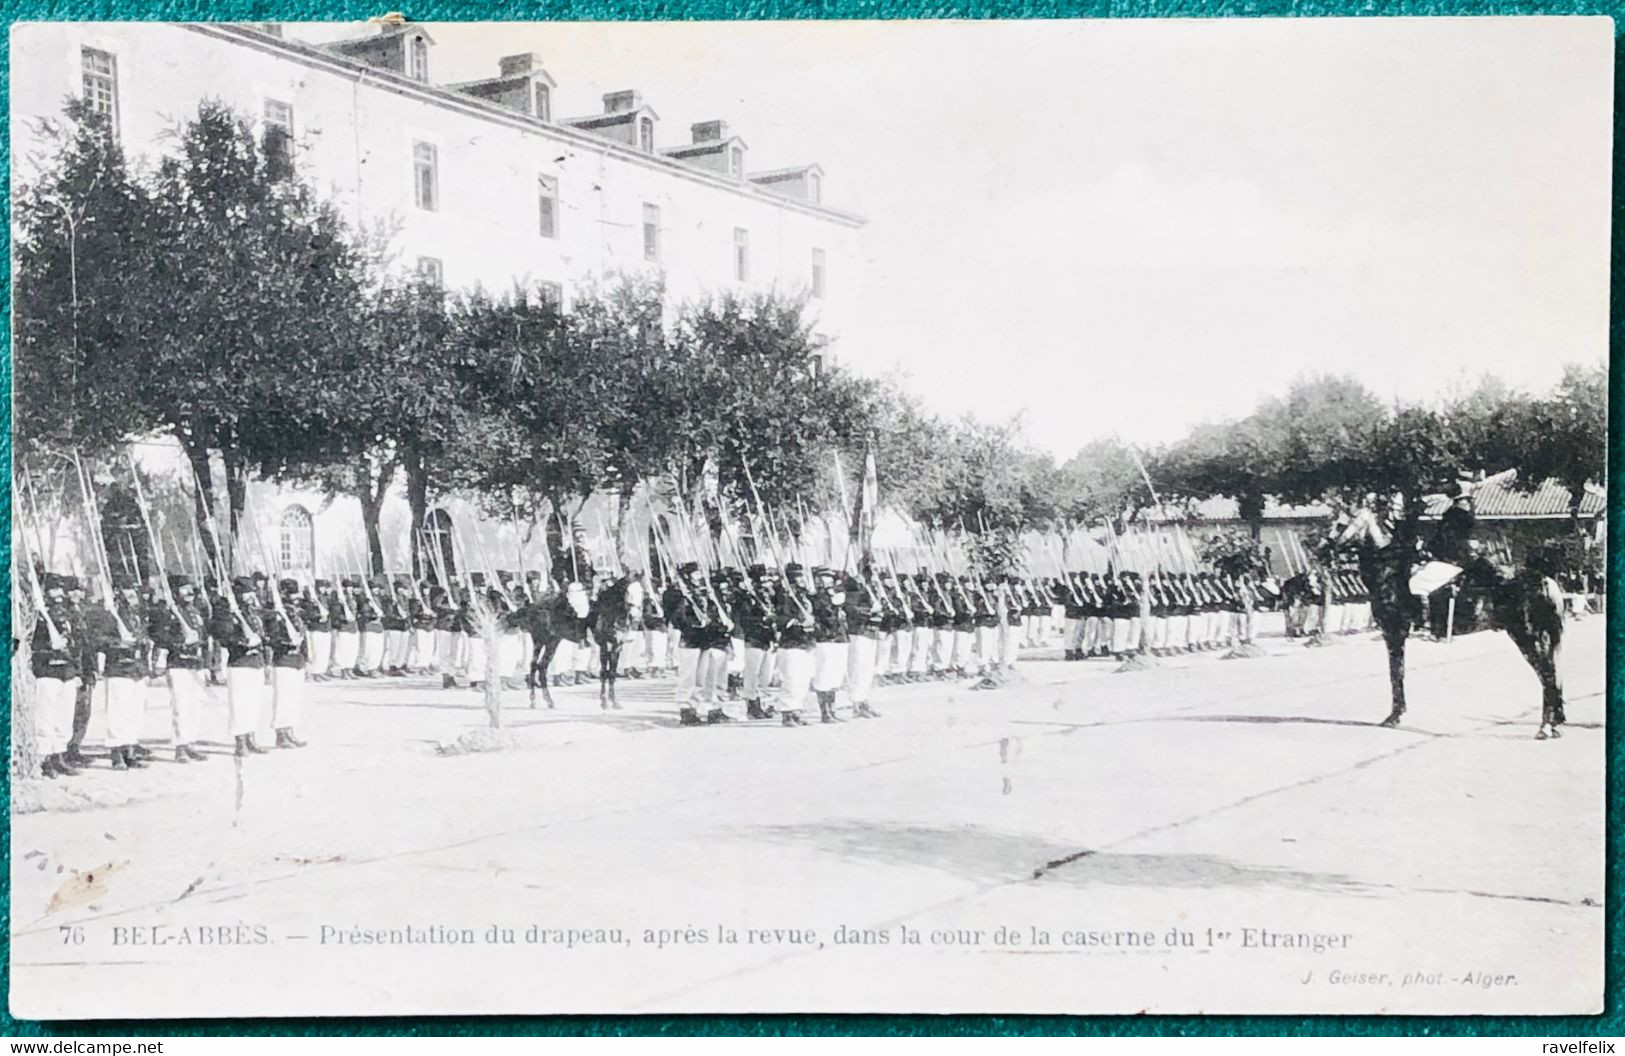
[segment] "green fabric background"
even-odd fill
[[[1598,1017],[1480,1017],[918,1016],[456,1017],[74,1022],[30,1023],[0,1012],[0,1032],[8,1036],[235,1035],[713,1035],[717,1036],[830,1035],[1442,1035],[1615,1036],[1621,1034],[1621,982],[1617,959],[1621,940],[1621,778],[1625,771],[1618,751],[1623,636],[1616,609],[1609,612],[1607,735],[1609,769],[1606,913],[1609,950],[1605,1013]],[[37,20],[360,20],[399,7],[416,21],[497,20],[636,20],[1149,17],[1591,15],[1621,16],[1625,3],[1422,0],[984,0],[579,0],[529,4],[520,0],[423,0],[365,4],[348,0],[271,3],[257,0],[9,0],[6,23]],[[1620,429],[1625,400],[1619,349],[1625,326],[1621,310],[1621,280],[1625,270],[1619,222],[1624,204],[1619,99],[1625,93],[1616,23],[1614,195],[1610,329],[1610,497],[1621,496]],[[0,504],[7,529],[0,538],[0,617],[10,643],[10,486]],[[7,866],[0,920],[0,980],[9,994],[9,885],[10,821],[0,844]],[[1620,584],[1621,548],[1617,502],[1610,502],[1609,582]],[[0,124],[0,193],[9,201],[10,128]],[[10,423],[0,435],[0,465],[10,481]],[[9,223],[0,236],[8,264],[0,280],[9,307]],[[0,375],[0,396],[10,405],[11,374],[9,354]],[[9,115],[9,34],[0,85]],[[0,766],[0,794],[9,805],[9,767]],[[9,722],[0,734],[0,749],[9,759]],[[0,323],[9,350],[10,310]]]

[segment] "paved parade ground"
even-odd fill
[[[305,747],[247,759],[239,770],[225,748],[224,701],[213,702],[204,734],[217,745],[207,764],[175,765],[158,743],[169,720],[156,690],[147,719],[158,757],[144,772],[90,771],[69,782],[94,804],[13,818],[12,1012],[25,1018],[70,1015],[90,1004],[110,1015],[485,1011],[814,1010],[1591,1012],[1600,1009],[1604,927],[1604,619],[1570,622],[1564,656],[1569,723],[1561,740],[1536,742],[1539,685],[1504,634],[1411,644],[1408,719],[1399,731],[1374,726],[1390,708],[1382,643],[1365,634],[1316,649],[1272,638],[1262,659],[1187,656],[1126,674],[1107,661],[1059,662],[1057,648],[1031,655],[1010,685],[987,692],[939,682],[877,690],[881,719],[787,730],[774,721],[678,730],[669,680],[622,682],[623,712],[601,713],[594,687],[557,690],[558,711],[529,710],[523,691],[509,691],[499,750],[449,755],[437,749],[486,724],[481,695],[417,678],[312,686]]]

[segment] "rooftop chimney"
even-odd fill
[[[697,144],[717,142],[727,138],[728,127],[725,121],[719,120],[709,120],[691,125],[692,143]]]
[[[540,57],[532,52],[503,56],[499,61],[500,75],[504,77],[529,73],[542,67]]]
[[[625,112],[637,109],[641,104],[641,95],[636,89],[630,89],[603,94],[604,113],[609,114]]]

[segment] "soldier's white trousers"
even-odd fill
[[[1023,627],[1019,624],[1012,623],[1004,626],[999,629],[1000,646],[999,651],[999,662],[1007,669],[1013,669],[1018,659],[1023,637]]]
[[[104,699],[106,722],[106,743],[109,747],[132,746],[139,742],[143,723],[145,693],[137,691],[143,684],[132,678],[113,677],[103,679],[98,687]]]
[[[742,651],[743,661],[743,695],[747,701],[754,700],[761,701],[768,693],[772,678],[775,660],[774,650],[770,648],[766,649],[748,645]]]
[[[644,652],[640,666],[647,673],[652,674],[665,668],[667,657],[667,631],[663,628],[644,630],[642,636]]]
[[[976,665],[976,653],[977,635],[975,630],[954,630],[954,636],[953,667],[965,670],[974,670]]]
[[[743,675],[745,667],[745,644],[743,638],[735,636],[730,639],[726,668],[727,674],[734,674]]]
[[[545,674],[549,679],[575,672],[577,644],[569,639],[559,640]]]
[[[456,675],[460,673],[460,648],[462,635],[448,630],[438,630],[434,631],[439,670],[444,674]]]
[[[272,684],[273,702],[272,727],[278,730],[293,729],[301,720],[305,691],[305,672],[303,668],[273,667],[273,680]]]
[[[939,672],[952,667],[955,641],[955,633],[951,627],[938,627],[932,629],[932,643],[929,666],[931,671]]]
[[[887,673],[900,676],[910,670],[914,632],[912,628],[906,626],[892,632],[884,651],[891,657]]]
[[[484,682],[487,677],[486,648],[484,638],[478,634],[472,635],[462,634],[464,648],[463,659],[468,680],[472,682]]]
[[[413,628],[412,633],[412,651],[409,661],[411,665],[426,671],[435,671],[438,666],[438,660],[436,644],[436,632],[431,628]]]
[[[815,647],[815,665],[813,679],[813,689],[818,692],[831,692],[839,689],[845,677],[847,662],[847,643],[837,642],[818,642]]]
[[[410,631],[403,629],[395,629],[383,631],[383,652],[380,662],[380,670],[394,670],[404,666],[411,643]]]
[[[779,651],[779,669],[782,685],[779,707],[780,711],[798,711],[803,709],[813,677],[816,663],[814,650],[807,648],[787,648]]]
[[[253,733],[258,729],[261,722],[265,688],[264,670],[260,668],[240,667],[227,667],[226,672],[226,682],[228,699],[228,732],[234,737]]]
[[[978,626],[975,630],[975,645],[976,667],[979,672],[984,672],[997,663],[1000,638],[999,627]]]
[[[334,633],[334,640],[331,668],[335,673],[355,669],[359,659],[360,636],[358,631],[339,631]]]
[[[679,708],[691,708],[710,701],[710,658],[716,651],[679,646],[676,652],[677,667],[676,700]]]
[[[935,634],[932,628],[926,624],[913,629],[911,647],[908,664],[908,673],[913,674],[922,674],[931,670],[931,658]]]
[[[206,673],[202,668],[170,668],[166,673],[171,705],[172,733],[176,745],[196,743],[200,736],[202,709],[205,699]]]
[[[72,732],[75,702],[80,682],[78,678],[66,680],[39,677],[36,681],[36,706],[35,721],[37,749],[42,756],[66,752]]]
[[[847,644],[847,660],[846,681],[848,696],[854,705],[867,703],[875,676],[881,643],[881,639],[861,634],[852,635]]]
[[[503,678],[512,677],[519,672],[523,654],[523,644],[520,634],[517,630],[510,629],[500,633],[498,640],[498,652],[497,675]]]
[[[308,656],[308,670],[314,674],[326,675],[332,660],[333,646],[333,633],[329,630],[307,630],[306,637]]]
[[[381,669],[385,656],[384,648],[385,640],[384,632],[361,631],[360,636],[360,653],[358,662],[359,670],[376,673]]]
[[[1104,620],[1097,616],[1088,616],[1082,621],[1084,628],[1082,647],[1086,655],[1093,655],[1103,644],[1102,628]]]

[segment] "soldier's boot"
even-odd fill
[[[70,768],[83,768],[91,765],[92,760],[81,752],[78,746],[72,746],[60,756],[59,761]]]
[[[747,718],[753,720],[758,720],[770,718],[770,714],[763,710],[759,699],[752,699],[747,702]]]
[[[695,727],[705,725],[704,721],[699,717],[697,710],[691,707],[685,707],[680,709],[679,718],[679,725],[685,727]]]
[[[251,733],[243,735],[249,752],[255,754],[270,754],[271,749],[261,747],[257,744],[254,734]]]
[[[721,707],[711,708],[708,714],[705,721],[707,725],[724,724],[732,723],[737,721],[733,717],[728,715]]]
[[[877,718],[881,717],[879,712],[875,710],[866,702],[855,705],[854,710],[854,716],[858,718]]]
[[[234,741],[234,756],[241,758],[248,754],[247,740],[247,735],[240,734],[235,736]]]
[[[179,764],[187,764],[190,760],[184,745],[177,745],[174,750],[174,761]]]
[[[147,760],[153,758],[153,752],[144,745],[138,743],[127,748],[127,753],[131,754],[133,759],[138,759]]]
[[[835,713],[835,693],[831,691],[823,691],[818,694],[821,722],[828,724],[839,723],[843,721]]]
[[[133,746],[125,746],[122,750],[123,755],[127,768],[132,769],[141,769],[146,768],[149,764],[137,753],[138,749]]]
[[[189,760],[198,762],[207,761],[207,756],[199,751],[194,745],[189,744],[181,746]]]
[[[442,674],[442,689],[451,689],[457,687],[457,680],[455,676],[451,674]]]
[[[123,749],[115,747],[111,751],[111,759],[112,769],[116,771],[121,771],[129,769],[129,763],[124,759]]]
[[[276,747],[280,749],[292,749],[305,747],[307,743],[296,737],[291,728],[277,728],[276,733]]]

